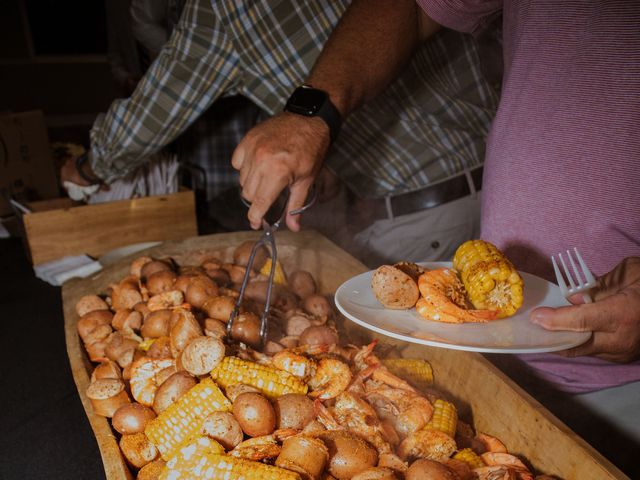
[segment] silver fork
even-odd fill
[[[569,285],[568,286],[564,279],[554,255],[551,257],[558,285],[564,297],[567,298],[575,294],[582,293],[583,297],[584,303],[592,303],[592,299],[588,291],[596,285],[596,280],[589,270],[577,249],[574,246],[575,257],[580,267],[580,274],[573,256],[570,250],[566,250],[566,255],[573,270],[573,276],[567,265],[562,253],[558,254],[564,273]]]

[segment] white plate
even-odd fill
[[[390,337],[414,343],[459,350],[498,353],[534,353],[560,351],[582,344],[591,336],[591,332],[550,331],[529,322],[529,313],[537,306],[545,306],[556,307],[568,304],[556,285],[533,275],[520,272],[524,282],[524,300],[523,305],[516,314],[509,318],[482,323],[450,324],[427,320],[420,316],[415,309],[403,310],[392,310],[384,308],[375,297],[370,287],[373,270],[348,280],[339,287],[335,295],[335,301],[338,308],[347,318],[364,327]],[[451,267],[451,262],[434,262],[420,264],[428,268]]]

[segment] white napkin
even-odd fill
[[[102,265],[97,261],[86,255],[80,255],[76,256],[69,256],[34,266],[34,270],[37,277],[50,284],[56,286],[62,285],[66,281],[72,278],[77,277],[84,278],[102,269]]]
[[[69,181],[64,181],[62,186],[66,189],[69,196],[72,200],[79,201],[84,201],[88,200],[91,196],[99,190],[100,185],[82,186]]]
[[[144,197],[155,195],[164,195],[178,192],[178,179],[177,175],[179,164],[175,155],[169,155],[160,153],[153,156],[151,160],[127,176],[111,183],[108,190],[98,190],[90,194],[85,200],[90,204]]]

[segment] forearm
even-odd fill
[[[104,119],[95,123],[91,133],[91,166],[96,174],[107,182],[123,177],[143,164],[149,155],[156,152],[171,142],[190,125],[220,96],[232,90],[237,73],[232,46],[213,16],[209,0],[198,0],[188,3],[183,16],[169,42],[144,76],[130,98],[116,101],[111,105]]]
[[[354,0],[340,21],[311,72],[307,82],[314,87],[327,91],[332,101],[341,112],[345,116],[380,93],[387,85],[393,81],[408,62],[418,44],[440,28],[438,24],[424,15],[414,0]]]

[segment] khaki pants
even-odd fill
[[[355,204],[349,201],[346,189],[342,188],[339,194],[325,202],[319,202],[304,215],[302,221],[303,227],[317,230],[369,267],[374,268],[382,264],[404,261],[450,261],[458,246],[465,241],[479,236],[480,226],[480,194],[470,195],[440,206],[389,219],[372,220],[367,213],[366,201]]]

